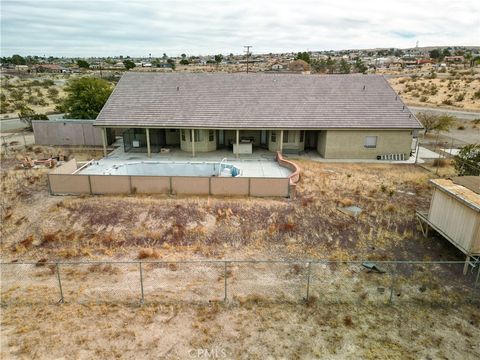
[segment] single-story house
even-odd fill
[[[127,72],[122,77],[95,121],[94,125],[103,129],[106,154],[107,129],[123,129],[125,151],[145,151],[148,155],[165,147],[178,147],[194,156],[196,152],[209,152],[218,149],[231,147],[236,156],[262,148],[275,152],[292,153],[315,150],[324,158],[376,159],[393,154],[395,159],[409,158],[412,148],[412,139],[422,126],[384,78],[379,75],[319,75],[240,73],[153,73]]]

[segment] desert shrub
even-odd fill
[[[464,100],[465,96],[465,93],[460,93],[455,96],[455,101],[459,102]]]
[[[465,130],[465,126],[461,125],[456,128],[459,130]]]
[[[419,100],[421,102],[426,102],[428,99],[428,97],[426,96],[421,96]]]
[[[480,90],[476,90],[478,91],[474,92],[473,97],[475,99],[480,99]]]
[[[452,100],[448,99],[444,99],[442,102],[442,104],[447,105],[453,105],[453,104]]]
[[[448,165],[448,160],[444,158],[436,158],[435,160],[434,158],[433,165],[436,167],[444,167]]]
[[[143,248],[142,250],[141,248],[138,254],[138,259],[157,258],[161,257],[160,256],[160,254],[158,250],[150,248]]]

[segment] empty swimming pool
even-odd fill
[[[80,174],[91,174],[93,173],[105,175],[129,175],[152,176],[188,176],[205,177],[218,176],[233,177],[241,175],[241,170],[232,164],[215,162],[164,162],[142,161],[140,162],[131,162],[120,164],[116,164],[109,167],[103,167],[99,169],[100,164],[95,162],[81,171]]]

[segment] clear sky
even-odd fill
[[[385,47],[414,47],[418,39],[420,46],[465,45],[480,45],[480,0],[382,0],[305,1],[301,0],[243,0],[239,1],[207,0],[173,1],[151,0],[1,0],[1,52],[3,57],[17,53],[22,55],[85,56],[106,56],[121,55],[158,57],[165,53],[173,57],[184,52],[188,55],[242,53],[244,45],[252,45],[254,53]]]

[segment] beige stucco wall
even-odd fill
[[[58,174],[50,173],[48,176],[50,190],[52,194],[81,194],[90,193],[89,177],[84,175]]]
[[[90,175],[90,179],[92,194],[115,194],[130,193],[130,176],[124,175],[117,175],[113,176],[103,175]]]
[[[132,191],[139,193],[152,193],[150,194],[161,193],[168,194],[170,191],[170,177],[150,176],[131,176]]]
[[[247,196],[249,193],[249,178],[243,178],[239,177],[233,178],[213,177],[210,179],[211,183],[211,195],[243,195]]]
[[[209,195],[209,177],[172,177],[172,194],[188,194]]]
[[[286,197],[288,196],[289,180],[288,178],[250,178],[250,195],[253,196],[265,197],[272,196],[281,196]]]
[[[217,135],[215,130],[214,135],[213,141],[209,141],[209,130],[201,129],[199,130],[200,134],[201,141],[195,141],[195,152],[207,152],[216,150],[216,137]],[[185,129],[185,142],[182,139],[180,135],[180,144],[181,150],[188,152],[192,152],[191,131],[190,129]]]
[[[288,152],[289,150],[293,152],[299,152],[304,150],[305,135],[302,142],[300,142],[300,131],[296,130],[288,130],[289,134],[288,138],[288,142],[283,142],[283,147],[282,145],[283,150]],[[273,130],[268,132],[268,145],[269,151],[275,152],[280,150],[281,132],[280,130]],[[276,141],[272,143],[272,135],[271,137],[272,132],[276,132]],[[285,135],[286,130],[284,130]]]
[[[328,130],[323,137],[323,130],[319,135],[319,139],[317,147],[318,152],[324,157],[328,159],[376,159],[377,155],[398,154],[404,153],[407,158],[410,155],[412,140],[411,130]],[[364,141],[366,136],[377,136],[377,144],[376,148],[364,148]]]

